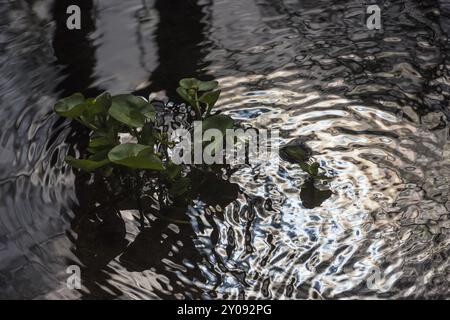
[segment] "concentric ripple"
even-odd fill
[[[305,178],[298,165],[281,161],[280,167],[266,168],[263,175],[251,168],[242,168],[231,179],[242,186],[246,196],[259,204],[252,214],[240,215],[241,226],[233,214],[238,209],[232,206],[226,209],[220,246],[226,249],[232,233],[236,249],[231,260],[245,269],[252,287],[241,286],[248,297],[302,298],[377,297],[433,296],[437,294],[424,285],[429,277],[439,269],[445,273],[436,276],[445,278],[446,262],[442,261],[423,274],[411,274],[418,266],[417,256],[422,256],[421,266],[426,261],[447,255],[445,245],[433,243],[438,239],[445,242],[448,234],[448,187],[449,175],[447,126],[434,130],[446,117],[440,113],[430,113],[426,118],[428,123],[420,125],[409,120],[402,113],[384,111],[374,107],[366,107],[338,96],[328,96],[317,93],[301,94],[275,86],[264,92],[258,92],[258,100],[246,99],[257,94],[250,92],[242,92],[243,102],[249,109],[257,110],[259,105],[261,115],[248,120],[253,126],[280,130],[285,144],[302,136],[314,152],[313,157],[334,177],[330,184],[333,195],[320,206],[311,210],[304,207],[299,196],[299,189]],[[295,108],[261,107],[258,102],[272,99],[276,104],[293,98],[297,102]],[[242,114],[242,110],[229,109],[230,113]],[[435,289],[447,291],[446,283],[442,281],[443,286]],[[415,250],[412,260],[407,250]],[[292,87],[287,80],[283,86]],[[250,221],[247,215],[253,215]]]

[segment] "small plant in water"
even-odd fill
[[[309,179],[316,180],[314,181],[321,180],[328,180],[332,178],[319,174],[320,164],[317,162],[312,163],[310,164],[306,162],[302,162],[304,163],[300,163],[300,168],[301,166],[302,170],[309,174]]]
[[[326,181],[332,178],[320,173],[323,169],[318,162],[312,162],[310,160],[312,152],[303,141],[298,141],[285,146],[280,151],[281,157],[286,161],[299,165],[302,170],[309,175],[308,176],[302,186],[300,197],[305,208],[311,209],[320,205],[327,199],[331,197],[332,193],[326,186],[325,189],[322,183],[320,189],[316,186],[321,182]]]
[[[194,78],[186,78],[188,79],[183,79],[179,82],[180,86],[177,89],[177,93],[189,104],[194,108],[195,113],[198,120],[210,116],[211,111],[218,100],[221,92],[218,88],[218,81],[208,81],[204,82]]]
[[[86,155],[78,158],[67,156],[66,161],[73,167],[89,172],[97,171],[108,178],[115,171],[131,177],[133,181],[130,185],[138,201],[144,191],[144,173],[158,179],[158,185],[154,188],[160,193],[166,190],[172,199],[179,199],[184,197],[186,202],[198,195],[197,191],[188,192],[196,187],[203,188],[202,179],[198,180],[198,176],[212,178],[207,172],[197,173],[200,170],[219,173],[215,176],[220,177],[220,168],[213,166],[209,168],[200,167],[196,169],[189,168],[185,171],[183,166],[174,164],[171,160],[169,149],[174,148],[174,143],[169,141],[168,134],[158,120],[164,111],[158,110],[153,103],[141,97],[130,94],[124,94],[113,96],[106,92],[95,98],[85,98],[81,93],[76,93],[57,102],[53,110],[61,116],[74,119],[91,130],[89,141],[86,151]],[[217,81],[209,81],[205,82],[191,78],[181,80],[177,91],[180,95],[192,108],[195,113],[195,119],[202,122],[203,129],[217,129],[225,135],[226,130],[234,127],[234,120],[228,116],[217,113],[211,114],[220,94]],[[126,142],[120,138],[124,136],[128,138]]]
[[[77,93],[61,100],[56,104],[54,110],[61,116],[74,119],[93,131],[92,132],[87,150],[89,154],[86,159],[76,159],[70,156],[65,159],[72,166],[86,171],[90,171],[109,166],[104,172],[110,172],[112,164],[135,169],[145,169],[159,171],[173,171],[174,166],[169,159],[164,159],[168,152],[157,151],[170,146],[167,136],[158,129],[155,122],[157,114],[154,105],[143,98],[129,94],[113,96],[106,92],[95,98],[85,98],[82,94]],[[196,118],[203,121],[203,128],[216,128],[222,132],[234,126],[234,120],[227,116],[218,114],[210,115],[220,95],[217,81],[209,81],[205,82],[192,78],[181,80],[177,91],[183,99],[190,104],[195,112]],[[120,143],[119,134],[128,134],[132,136],[135,143]]]

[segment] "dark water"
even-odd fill
[[[240,0],[180,1],[171,0],[0,1],[0,298],[120,298],[124,299],[159,298],[450,298],[450,222],[449,61],[450,5],[444,1],[377,1],[382,10],[383,31],[368,31],[364,24],[365,1]],[[174,90],[179,79],[188,76],[219,79],[224,93],[219,102],[221,109],[255,128],[280,129],[283,145],[300,138],[313,150],[313,158],[336,177],[330,183],[331,197],[311,210],[300,198],[300,188],[307,178],[299,166],[280,159],[280,167],[238,167],[228,182],[213,181],[203,200],[181,212],[154,211],[143,230],[132,204],[130,192],[109,189],[92,177],[75,174],[64,162],[64,156],[86,142],[87,131],[51,113],[55,100],[78,90],[90,96],[105,90],[115,93],[126,92],[177,99]],[[82,31],[67,31],[65,9],[76,2],[82,7]],[[80,264],[83,289],[77,291],[66,288],[66,267]]]

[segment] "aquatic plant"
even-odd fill
[[[171,147],[167,134],[158,129],[155,122],[157,114],[154,105],[143,98],[129,94],[124,94],[113,96],[106,92],[95,98],[86,98],[80,93],[76,93],[57,102],[54,108],[55,112],[61,116],[74,119],[91,130],[92,132],[87,150],[89,154],[86,159],[76,159],[70,156],[65,159],[71,166],[87,171],[92,171],[109,165],[103,172],[111,172],[111,165],[125,166],[134,169],[144,169],[167,172],[171,177],[179,169],[171,163],[170,159],[164,159],[164,153],[154,151],[166,147]],[[196,118],[203,122],[203,128],[216,128],[222,132],[234,126],[234,121],[228,115],[210,114],[220,95],[220,90],[216,90],[218,86],[218,81],[202,81],[192,78],[181,80],[177,91],[183,99],[191,105],[195,112]],[[135,143],[120,143],[119,134],[128,134],[132,136]]]
[[[189,175],[184,173],[183,166],[174,163],[171,159],[169,150],[175,147],[176,143],[169,140],[168,132],[164,130],[158,120],[162,111],[157,109],[154,104],[141,97],[130,94],[123,94],[111,96],[107,91],[94,98],[86,98],[80,93],[76,93],[57,102],[54,109],[60,116],[76,120],[91,131],[85,157],[76,158],[68,155],[65,160],[73,167],[89,172],[97,171],[107,177],[111,175],[114,170],[131,173],[135,180],[131,184],[133,189],[143,189],[143,183],[138,176],[139,171],[149,172],[157,177],[164,185],[170,195],[174,198],[184,197],[186,203],[199,195],[198,190],[188,194],[197,186],[202,189],[204,185],[195,182],[203,181],[202,176],[211,180],[209,173],[216,172],[217,177],[221,176],[223,166],[217,165],[203,166],[191,166]],[[218,81],[203,81],[193,78],[188,78],[180,80],[177,92],[187,103],[192,113],[193,119],[187,122],[187,130],[193,130],[192,126],[193,120],[201,121],[203,130],[216,129],[225,137],[227,129],[232,129],[235,125],[234,120],[229,116],[213,112],[214,107],[219,98],[221,92],[218,88]],[[309,175],[306,185],[310,187],[318,180],[329,179],[319,173],[320,165],[309,161],[311,152],[305,145],[289,145],[281,148],[281,156],[292,162],[299,164],[302,170]],[[214,139],[206,144],[201,140],[203,149],[209,144],[213,147],[209,149],[214,151],[218,142]],[[323,194],[322,190],[314,189],[312,193],[307,190],[302,193],[308,192],[321,198]],[[230,193],[235,194],[237,189],[232,188]],[[120,138],[124,135],[129,138],[125,140]],[[196,181],[191,180],[194,175]],[[217,184],[221,179],[216,179]]]
[[[300,197],[305,208],[310,209],[320,206],[324,201],[331,197],[332,193],[322,182],[330,180],[332,178],[322,173],[325,171],[318,162],[311,160],[312,150],[302,141],[294,141],[291,143],[280,148],[280,155],[285,161],[299,165],[302,170],[308,175],[302,185],[300,193]],[[320,184],[320,188],[316,187]]]
[[[197,119],[201,119],[204,117],[209,117],[212,110],[219,98],[221,92],[218,88],[218,81],[208,81],[204,82],[194,78],[186,78],[188,79],[183,79],[179,82],[180,86],[177,90],[177,93],[189,104],[194,108],[196,115]]]

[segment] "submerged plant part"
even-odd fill
[[[296,164],[298,164],[303,171],[308,174],[308,176],[303,184],[301,188],[300,197],[305,208],[310,209],[321,205],[326,200],[331,197],[332,193],[327,187],[322,184],[319,189],[317,185],[322,181],[330,180],[332,178],[320,173],[323,169],[318,162],[312,162],[311,159],[312,150],[303,142],[296,141],[281,148],[280,155],[284,160]]]
[[[331,197],[332,193],[328,188],[328,186],[320,183],[320,182],[330,180],[331,178],[326,176],[319,173],[319,169],[321,168],[319,163],[315,162],[311,163],[300,163],[300,167],[309,175],[302,187],[300,194],[300,197],[305,208],[310,209],[320,206],[324,201]]]
[[[303,206],[307,209],[312,209],[321,205],[321,204],[332,196],[331,190],[327,189],[320,189],[315,185],[314,180],[308,179],[303,185],[300,193],[300,197],[302,201]]]
[[[320,164],[317,162],[309,163],[303,162],[305,163],[300,163],[300,168],[301,166],[302,170],[309,174],[309,180],[317,181],[318,180],[328,180],[332,178],[319,174]]]

